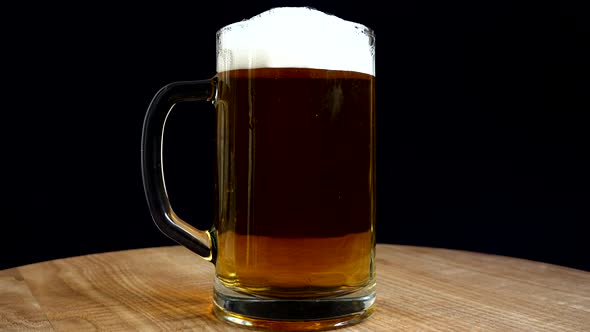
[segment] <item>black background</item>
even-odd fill
[[[377,48],[378,176],[377,238],[379,242],[452,248],[514,256],[590,270],[587,224],[590,220],[590,129],[588,19],[581,7],[563,2],[527,4],[503,1],[452,3],[444,1],[355,2],[299,1],[220,2],[194,1],[186,3],[158,2],[129,5],[97,3],[4,5],[2,16],[2,160],[3,188],[0,236],[0,269],[62,257],[115,250],[173,244],[151,222],[142,187],[140,167],[140,140],[143,117],[153,94],[163,85],[172,81],[210,78],[215,73],[215,32],[221,27],[280,5],[307,5],[368,26],[376,31]],[[205,105],[180,105],[170,118],[166,143],[166,168],[169,192],[178,215],[203,228],[212,221],[212,196],[214,112]]]

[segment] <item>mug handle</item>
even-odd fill
[[[216,257],[216,240],[212,229],[205,231],[196,228],[186,222],[176,215],[171,206],[166,189],[162,163],[162,145],[166,119],[176,103],[183,101],[214,101],[217,82],[216,78],[206,80],[173,82],[160,89],[153,98],[149,106],[143,123],[141,153],[141,161],[143,184],[150,212],[157,226],[162,232],[175,241],[196,253],[208,261],[215,263]]]

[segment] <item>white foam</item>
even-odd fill
[[[217,72],[237,69],[294,67],[353,71],[375,75],[374,60],[374,37],[371,30],[360,24],[350,22],[316,10],[304,7],[280,7],[264,12],[250,19],[229,25],[218,31],[217,58]]]

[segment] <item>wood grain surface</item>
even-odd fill
[[[379,244],[377,248],[377,308],[375,314],[362,323],[337,330],[343,331],[590,331],[590,272],[513,258],[452,250]],[[0,271],[0,331],[177,331],[246,331],[217,320],[212,313],[212,296],[213,266],[181,246],[132,250],[99,254],[50,261]]]

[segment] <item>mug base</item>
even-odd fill
[[[360,322],[367,318],[374,312],[375,292],[374,284],[353,293],[332,297],[297,299],[286,299],[262,297],[238,293],[225,287],[217,282],[214,293],[214,303],[213,310],[218,319],[226,322],[244,327],[273,330],[290,331],[321,330],[352,325]]]

